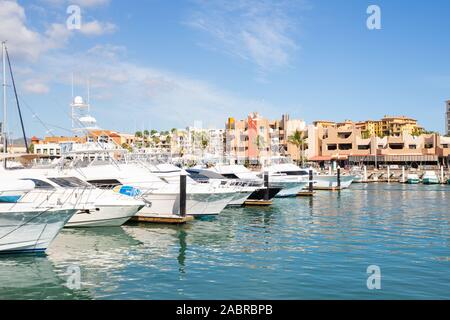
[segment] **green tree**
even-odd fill
[[[155,135],[159,132],[157,130],[153,129],[152,129],[150,133],[152,137],[153,136]]]
[[[130,147],[127,143],[123,143],[121,146],[122,148],[128,150],[129,152],[133,152],[132,151],[131,145]]]
[[[140,138],[144,137],[143,136],[142,132],[140,131],[138,131],[135,133],[135,137]]]
[[[150,134],[148,130],[144,130],[143,134],[145,138],[146,137],[149,137],[149,133]]]
[[[296,130],[293,135],[289,136],[288,138],[288,142],[296,146],[299,151],[298,163],[301,163],[302,166],[304,166],[304,148],[306,140],[305,136],[304,131],[302,131]]]
[[[370,138],[370,132],[367,130],[363,131],[362,130],[361,135],[362,139],[366,139]]]

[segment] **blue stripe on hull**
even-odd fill
[[[16,250],[12,250],[0,251],[0,255],[5,255],[24,254],[44,254],[46,250],[46,249],[39,248],[37,249],[32,249]]]
[[[20,200],[21,196],[0,196],[0,203],[16,203]]]

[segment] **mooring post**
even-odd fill
[[[387,182],[390,183],[390,167],[388,164],[387,169]]]
[[[311,168],[309,171],[309,192],[312,193],[313,191],[313,171]]]
[[[406,180],[405,173],[406,175],[405,170],[405,166],[402,166],[402,181],[400,182],[405,183],[406,181]]]
[[[340,188],[341,186],[341,169],[339,166],[337,169],[337,187]]]
[[[181,176],[180,174],[180,193],[179,208],[180,216],[185,217],[186,215],[186,189],[187,179],[186,175],[182,174]]]
[[[269,174],[270,173],[266,172],[264,174],[264,188],[265,186],[264,199],[265,201],[269,201],[269,191],[270,193],[269,186]]]
[[[364,166],[364,173],[363,178],[364,182],[367,182],[368,181],[367,166]]]

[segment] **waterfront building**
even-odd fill
[[[361,130],[363,136],[368,137],[375,135],[380,137],[387,136],[399,136],[404,133],[415,135],[419,135],[424,132],[423,128],[419,126],[417,120],[409,117],[403,116],[385,116],[380,120],[371,120],[361,121],[356,123],[356,127]]]
[[[387,136],[378,136],[374,134],[368,136],[363,133],[363,128],[357,123],[349,121],[332,125],[327,122],[324,128],[319,121],[314,123],[318,125],[308,126],[307,133],[308,148],[307,152],[308,160],[320,163],[321,164],[335,161],[342,166],[350,164],[364,164],[368,165],[391,164],[405,164],[414,166],[423,165],[437,165],[441,164],[448,165],[450,152],[450,138],[443,137],[437,134],[423,134],[419,135],[413,134],[405,130],[400,133]]]
[[[447,100],[446,103],[446,124],[445,122],[446,134],[448,136],[450,136],[450,100]]]
[[[276,156],[289,156],[296,161],[300,156],[299,151],[297,146],[289,142],[289,137],[297,131],[306,131],[306,123],[302,120],[292,119],[286,114],[281,117],[281,120],[270,120],[261,116],[259,113],[255,112],[249,114],[246,119],[237,121],[233,118],[229,118],[226,124],[225,150],[227,155],[232,161],[243,164],[247,163],[255,165],[269,162],[271,157]]]

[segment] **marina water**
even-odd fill
[[[339,192],[319,192],[312,198],[277,199],[271,207],[227,209],[217,217],[204,218],[183,226],[170,226],[133,224],[118,228],[63,230],[44,256],[0,256],[0,299],[27,299],[450,299],[450,186],[434,186],[390,184],[355,184],[350,189]],[[371,265],[379,266],[381,271],[381,290],[369,290],[367,286],[367,268]],[[78,272],[80,283],[73,288],[71,280],[74,273]]]

